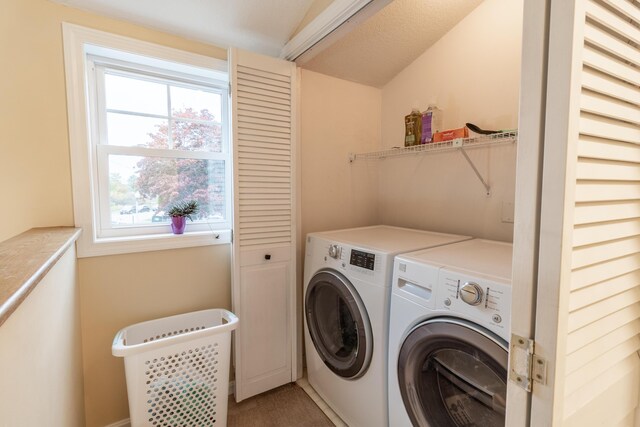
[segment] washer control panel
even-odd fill
[[[328,250],[328,254],[331,258],[336,259],[340,259],[341,257],[342,248],[339,245],[335,244],[331,244]]]
[[[350,265],[366,269],[371,271],[375,270],[375,254],[355,249],[351,249],[350,258]]]
[[[344,248],[337,244],[329,244],[327,250],[328,259],[326,255],[324,260],[329,261],[329,258],[338,261],[344,260],[346,255],[349,265],[371,271],[375,271],[376,267],[376,254],[353,248],[346,247]],[[343,261],[342,267],[346,267],[346,265]]]
[[[366,248],[355,247],[345,243],[318,239],[313,239],[308,242],[307,256],[311,256],[312,251],[319,249],[324,255],[317,258],[318,262],[312,269],[329,268],[335,269],[344,273],[349,273],[352,277],[357,278],[385,286],[390,286],[385,279],[388,269],[392,267],[392,262],[389,261],[385,255],[373,250],[366,250]]]

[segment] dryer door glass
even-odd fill
[[[428,321],[413,330],[404,342],[399,355],[398,376],[402,396],[407,412],[415,425],[433,425],[447,427],[460,427],[481,426],[485,427],[504,426],[505,418],[507,371],[507,355],[506,344],[475,326],[456,320]]]
[[[349,281],[338,272],[325,270],[318,273],[313,277],[308,285],[305,297],[305,313],[311,338],[319,355],[330,369],[339,376],[347,378],[355,378],[363,374],[367,369],[371,352],[371,339],[366,330],[370,330],[369,320],[357,293]]]

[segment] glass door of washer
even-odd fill
[[[414,426],[445,427],[504,427],[505,421],[508,352],[506,343],[478,327],[462,320],[442,318],[430,320],[414,328],[407,337],[400,350],[397,372],[403,403]]]
[[[371,357],[373,342],[369,320],[364,305],[354,287],[345,276],[335,270],[321,270],[313,276],[308,285],[305,295],[305,314],[310,335],[317,352],[328,368],[341,377],[348,379],[354,379],[364,374],[368,367]]]

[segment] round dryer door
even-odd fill
[[[430,320],[414,328],[401,347],[398,364],[398,377],[403,403],[414,426],[449,427],[476,426],[491,427],[504,426],[506,398],[508,353],[506,343],[478,327],[464,321],[444,318]]]
[[[351,283],[341,273],[331,270],[321,270],[313,276],[308,285],[305,296],[305,314],[310,335],[318,354],[323,360],[326,366],[336,374],[344,378],[351,379],[357,378],[365,373],[370,362],[373,343],[371,333],[371,328],[365,308],[357,292]]]

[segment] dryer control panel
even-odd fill
[[[442,268],[439,273],[439,293],[436,303],[436,309],[450,311],[452,315],[463,317],[473,321],[496,333],[503,338],[509,334],[511,311],[511,285],[481,277],[472,277],[459,272],[455,272]]]

